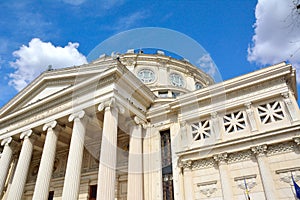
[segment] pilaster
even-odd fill
[[[266,200],[272,200],[277,199],[276,191],[275,186],[272,175],[270,170],[269,165],[266,159],[266,155],[267,149],[268,148],[266,144],[262,144],[264,145],[260,145],[252,147],[251,146],[251,150],[254,154],[257,160],[261,178],[264,190],[264,195],[265,193]]]
[[[224,153],[218,154],[213,156],[213,157],[217,164],[219,169],[220,179],[222,189],[223,197],[224,200],[232,200],[233,198],[232,184],[230,183],[232,182],[230,174],[228,168],[227,162],[228,158],[228,154],[226,152]]]
[[[192,164],[193,164],[192,160],[184,160],[179,163],[179,167],[181,167],[183,171],[183,176],[184,194],[185,200],[195,199],[194,196],[193,180],[192,179],[193,175],[192,174]]]
[[[10,165],[12,159],[13,151],[11,146],[12,138],[10,137],[7,138],[1,141],[1,146],[4,146],[2,154],[0,160],[0,164],[1,168],[0,173],[0,197],[1,199],[2,195],[5,183],[8,173]]]

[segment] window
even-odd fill
[[[200,122],[194,123],[191,126],[192,130],[192,134],[194,141],[201,140],[208,138],[211,136],[211,131],[210,122],[209,120],[205,120]]]
[[[236,112],[235,112],[228,114],[223,117],[223,121],[225,130],[226,133],[230,133],[240,131],[245,129],[246,127],[246,123],[243,111],[238,111]]]
[[[53,200],[54,196],[54,191],[50,191],[48,196],[48,200]]]
[[[168,97],[168,91],[159,91],[158,94],[158,96],[164,98]]]
[[[90,185],[89,192],[89,200],[96,200],[97,194],[97,185]]]
[[[284,116],[282,108],[279,102],[277,101],[275,101],[273,102],[261,105],[258,106],[257,111],[258,109],[258,114],[260,118],[261,123],[266,124],[278,121],[283,120]]]
[[[163,181],[162,179],[163,191],[163,200],[173,200],[174,198],[173,182],[172,165],[172,160],[171,145],[170,130],[166,130],[161,132],[160,131],[161,139],[161,149],[162,169],[162,175]]]
[[[171,73],[169,77],[169,78],[171,85],[179,87],[183,87],[184,85],[184,80],[182,76],[176,73]]]
[[[198,90],[202,88],[202,84],[198,82],[196,82],[195,85],[195,89]]]
[[[172,92],[172,97],[175,98],[181,95],[180,94],[179,92],[178,92]]]
[[[138,78],[143,82],[145,83],[149,83],[154,82],[155,78],[155,74],[152,70],[148,69],[144,69],[140,70],[137,74]]]

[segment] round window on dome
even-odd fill
[[[155,74],[152,70],[148,69],[144,69],[140,70],[137,74],[137,77],[144,83],[150,83],[155,81]]]
[[[184,80],[182,76],[176,73],[171,73],[169,77],[170,82],[173,86],[182,87],[184,86]]]
[[[197,82],[195,84],[195,89],[198,90],[202,88],[203,87],[201,83]]]

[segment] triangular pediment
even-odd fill
[[[62,92],[67,89],[72,87],[76,84],[83,79],[88,79],[93,77],[109,68],[114,67],[112,62],[110,66],[106,65],[102,66],[90,64],[91,65],[84,65],[77,67],[73,67],[56,70],[48,71],[44,72],[27,86],[5,105],[0,109],[0,117],[6,116],[21,109],[35,104],[52,96]]]

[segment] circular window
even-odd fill
[[[184,80],[182,76],[176,73],[171,73],[169,77],[170,81],[173,86],[183,87],[184,85]]]
[[[195,89],[198,90],[202,88],[202,84],[198,82],[196,82],[195,85]]]
[[[150,83],[154,81],[155,79],[155,74],[152,70],[148,69],[144,69],[140,70],[137,74],[138,78],[144,83]]]

